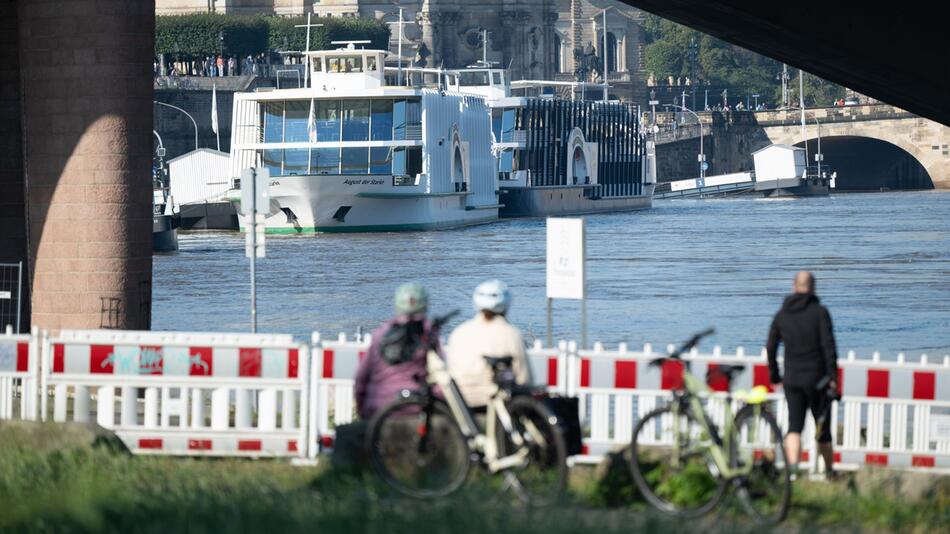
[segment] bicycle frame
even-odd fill
[[[526,461],[529,451],[523,446],[525,442],[520,434],[515,431],[501,391],[497,391],[491,398],[486,410],[486,432],[480,432],[472,414],[454,381],[451,377],[442,358],[434,351],[429,351],[427,357],[428,383],[440,386],[452,414],[469,444],[469,449],[482,453],[485,464],[490,472],[494,473],[521,465]],[[496,434],[497,430],[496,421],[501,423],[502,428],[518,449],[513,455],[498,457],[498,452]]]
[[[709,393],[709,389],[684,367],[683,372],[683,382],[685,391],[674,395],[674,401],[671,407],[674,417],[674,433],[673,446],[674,458],[680,459],[680,432],[678,415],[681,409],[685,409],[700,424],[702,429],[711,439],[712,444],[706,448],[720,476],[727,479],[732,479],[747,475],[752,472],[753,462],[745,461],[737,468],[732,467],[727,451],[731,450],[733,445],[732,440],[740,438],[734,432],[734,416],[731,405],[731,394],[727,399],[724,408],[725,412],[724,425],[724,437],[720,436],[715,425],[709,417],[700,400],[700,396]],[[764,407],[760,404],[752,404],[757,416]]]

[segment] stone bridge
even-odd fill
[[[770,144],[787,144],[807,147],[812,165],[820,142],[825,165],[838,174],[838,188],[859,190],[950,188],[950,127],[915,115],[890,105],[868,105],[806,109],[806,127],[803,141],[800,111],[795,109],[752,112],[700,112],[704,135],[704,151],[710,166],[707,175],[752,170],[751,153]],[[658,172],[661,181],[695,177],[698,173],[699,129],[691,114],[658,114]]]

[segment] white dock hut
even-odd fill
[[[755,178],[757,182],[775,181],[796,178],[804,178],[806,170],[806,158],[805,149],[782,144],[773,144],[752,153],[755,171]]]
[[[208,148],[202,148],[184,154],[168,161],[170,184],[170,192],[176,204],[180,205],[217,200],[230,188],[229,154]]]

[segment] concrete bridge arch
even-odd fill
[[[819,128],[826,165],[837,171],[847,189],[927,189],[931,188],[950,189],[950,127],[910,114],[889,106],[862,106],[857,109],[826,108],[806,111],[806,135],[810,161],[817,148]],[[795,111],[782,112],[757,113],[757,121],[769,142],[803,146],[799,113]],[[863,177],[853,176],[855,172],[865,173]]]

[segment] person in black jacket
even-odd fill
[[[831,403],[824,387],[819,391],[819,386],[826,383],[829,390],[837,391],[838,374],[836,346],[829,312],[814,293],[815,281],[811,272],[801,271],[796,274],[793,286],[793,293],[787,297],[772,322],[767,343],[768,362],[771,383],[783,383],[788,406],[789,418],[788,433],[785,440],[785,447],[788,460],[792,466],[798,466],[801,447],[801,435],[806,415],[806,409],[810,409],[816,420],[823,417],[824,421],[818,437],[818,449],[824,460],[827,473],[832,474],[833,454],[830,420]],[[777,359],[777,349],[780,342],[784,343],[784,377],[780,374]]]

